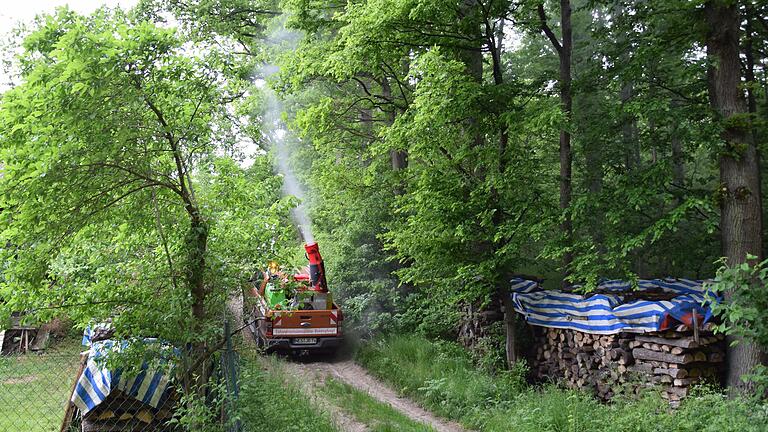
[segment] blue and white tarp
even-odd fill
[[[540,326],[575,330],[597,334],[613,334],[621,332],[642,333],[660,331],[681,324],[692,326],[694,313],[700,325],[707,322],[711,317],[710,301],[704,281],[680,279],[658,279],[638,281],[634,291],[657,291],[677,295],[670,300],[655,301],[645,300],[632,300],[625,303],[622,294],[633,290],[632,284],[626,281],[608,280],[598,284],[598,290],[608,294],[577,294],[541,289],[538,282],[517,278],[511,280],[511,293],[515,310],[524,316],[528,323]]]
[[[119,344],[110,340],[91,342],[90,335],[90,330],[86,330],[83,341],[89,345],[88,356],[86,366],[78,380],[71,400],[84,415],[92,410],[105,400],[113,390],[118,390],[154,408],[159,407],[166,397],[170,386],[169,378],[161,370],[149,370],[145,363],[139,373],[135,376],[124,375],[120,369],[111,370],[106,367],[104,360],[112,352],[116,352],[125,348],[126,342]]]

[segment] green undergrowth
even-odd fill
[[[657,392],[649,392],[634,400],[617,400],[610,404],[603,404],[584,392],[563,389],[552,385],[533,387],[526,385],[522,379],[523,371],[493,375],[474,366],[466,352],[457,345],[443,342],[433,342],[417,335],[403,335],[380,340],[365,345],[358,351],[357,360],[373,374],[441,416],[458,421],[468,427],[479,431],[552,432],[635,432],[676,431],[687,432],[768,431],[768,404],[743,400],[729,400],[715,390],[699,389],[676,410],[671,410]]]
[[[254,353],[247,353],[241,359],[239,415],[243,425],[243,431],[298,432],[333,432],[337,431],[327,413],[311,403],[309,399],[301,390],[291,376],[287,376],[279,361],[269,358],[260,358]]]
[[[340,407],[347,413],[351,415],[359,422],[369,427],[371,432],[435,432],[432,427],[415,421],[388,405],[377,400],[365,392],[359,390],[345,383],[329,378],[324,385],[322,391],[335,405]]]

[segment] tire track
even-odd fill
[[[326,375],[314,373],[309,369],[297,367],[297,363],[286,361],[275,362],[265,356],[257,356],[263,370],[275,373],[282,372],[282,376],[301,389],[309,398],[312,404],[327,413],[340,432],[369,432],[368,426],[358,421],[344,412],[341,408],[333,404],[316,390],[323,384]],[[228,309],[238,327],[242,327],[244,323],[243,314],[243,300],[241,296],[231,297],[228,303]],[[250,330],[246,329],[241,333],[245,349],[259,350]],[[281,372],[274,369],[285,369]]]
[[[375,399],[392,407],[414,421],[429,425],[439,432],[469,432],[456,422],[451,422],[438,417],[407,398],[399,396],[395,391],[374,377],[349,358],[330,358],[326,356],[307,359],[285,359],[279,362],[279,367],[283,369],[284,374],[303,390],[311,399],[315,405],[329,413],[333,421],[342,432],[366,432],[370,430],[368,426],[356,420],[317,391],[328,377],[334,378],[368,394]],[[241,326],[243,322],[241,296],[230,299],[228,306],[230,311]],[[256,345],[248,330],[244,330],[243,337],[246,346],[256,349]],[[262,357],[262,367],[267,370],[274,368],[276,364]]]
[[[367,393],[375,399],[391,406],[416,422],[427,424],[439,432],[468,432],[462,426],[455,422],[451,422],[438,417],[407,398],[399,396],[395,391],[371,375],[363,368],[349,359],[339,359],[340,360],[317,361],[289,361],[287,365],[299,374],[314,373],[322,378],[331,377],[347,384],[357,389]]]

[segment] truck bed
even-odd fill
[[[342,340],[341,313],[337,304],[333,303],[331,309],[301,310],[290,310],[270,309],[265,299],[257,293],[253,293],[256,301],[253,312],[253,316],[256,320],[251,329],[258,343],[268,351],[282,350],[293,351],[331,351],[340,345]]]

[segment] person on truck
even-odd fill
[[[256,301],[250,307],[254,318],[251,330],[258,344],[267,351],[287,351],[300,353],[333,351],[341,344],[343,315],[328,289],[325,279],[323,262],[316,243],[305,245],[310,266],[295,272],[287,272],[272,261],[263,272],[257,272],[251,280],[253,285],[249,291]]]

